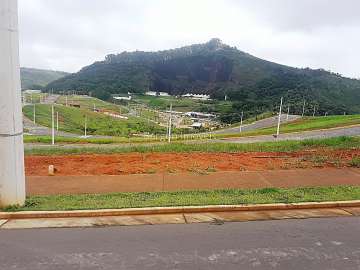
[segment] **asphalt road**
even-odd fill
[[[24,128],[28,134],[42,136],[51,136],[52,132],[51,128],[50,128],[33,123],[33,121],[24,116],[23,119],[23,124]],[[79,137],[80,135],[73,134],[65,132],[55,130],[55,132],[56,136],[69,137]]]
[[[344,217],[338,218],[271,221],[216,224],[166,225],[70,229],[10,230],[0,230],[0,269],[42,270],[49,269],[53,270],[90,269],[116,270],[149,269],[159,270],[166,269],[203,270],[219,269],[223,270],[232,269],[290,269],[294,270],[331,269],[360,269],[360,217]]]
[[[247,124],[242,127],[242,131],[250,131],[258,129],[276,126],[278,122],[278,116],[274,116],[272,117],[267,118],[248,124]],[[211,133],[218,134],[238,134],[239,132],[240,126],[229,128],[218,130]],[[292,122],[302,117],[298,115],[289,115],[289,117],[288,118],[286,114],[282,114],[281,119],[281,123]]]
[[[327,138],[343,136],[360,136],[360,125],[356,126],[346,127],[341,128],[322,130],[307,131],[292,133],[287,133],[281,134],[276,138],[272,135],[265,135],[246,137],[234,138],[230,138],[222,140],[216,140],[219,142],[243,143],[266,142],[276,141],[293,140],[317,139],[322,138]]]

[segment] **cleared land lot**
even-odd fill
[[[337,168],[350,166],[353,159],[360,156],[360,149],[336,150],[317,148],[310,150],[291,152],[268,152],[232,153],[138,153],[93,155],[53,156],[26,156],[26,171],[27,175],[48,175],[48,165],[54,165],[57,170],[57,175],[113,175],[136,174],[177,173],[188,172],[198,174],[206,174],[219,171],[243,171],[266,170],[284,169],[311,168],[317,167],[326,168],[333,167]]]
[[[109,116],[108,116],[101,112],[96,112],[86,109],[68,107],[61,105],[55,105],[55,112],[59,112],[59,130],[71,133],[80,134],[84,134],[85,126],[85,116],[87,121],[87,135],[94,135],[119,136],[125,137],[132,133],[141,133],[145,132],[156,133],[164,133],[165,129],[153,123],[141,118],[130,116],[126,119],[119,119]],[[51,127],[52,123],[51,112],[51,105],[45,104],[36,104],[36,123],[42,126]],[[28,105],[23,108],[24,115],[29,119],[33,119],[33,105]]]

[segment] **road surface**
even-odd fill
[[[337,218],[249,222],[217,224],[200,224],[114,227],[75,229],[0,230],[0,269],[35,270],[69,270],[73,269],[92,270],[98,269],[109,270],[128,270],[151,269],[155,270],[172,269],[194,270],[231,269],[278,269],[307,270],[330,269],[353,270],[360,269],[360,217],[343,217]]]
[[[336,137],[343,136],[360,136],[360,125],[356,125],[358,126],[354,126],[322,130],[307,131],[292,133],[287,133],[281,134],[277,139],[272,135],[264,135],[247,137],[231,138],[224,139],[220,140],[215,140],[219,142],[243,143],[266,142],[277,141],[292,140],[296,140],[315,139]]]
[[[24,116],[23,117],[23,122],[24,130],[26,131],[25,134],[29,134],[39,136],[51,136],[52,132],[51,128],[50,128],[36,124],[31,120]],[[78,135],[61,131],[59,131],[55,130],[55,134],[56,136],[69,137],[78,137],[81,135]]]
[[[272,117],[267,118],[248,124],[247,124],[242,127],[242,131],[250,131],[258,129],[276,126],[278,121],[278,116],[274,116]],[[235,134],[239,133],[240,126],[236,126],[238,127],[234,127],[218,130],[211,133],[215,134]],[[289,115],[289,117],[287,120],[287,116],[288,115],[284,114],[281,117],[281,123],[291,122],[301,118],[301,116],[295,115]]]

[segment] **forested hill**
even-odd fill
[[[22,89],[40,89],[45,86],[51,82],[61,78],[69,74],[69,73],[58,71],[46,70],[42,69],[26,68],[21,68],[21,83]]]
[[[224,44],[218,39],[213,39],[206,43],[188,46],[176,49],[154,52],[125,52],[115,55],[107,55],[104,61],[98,62],[84,68],[80,71],[50,83],[46,88],[58,90],[85,90],[100,98],[107,99],[111,94],[131,92],[141,93],[149,90],[158,91],[164,91],[174,95],[188,93],[206,93],[217,99],[223,99],[226,94],[234,104],[234,110],[240,108],[251,111],[262,111],[274,109],[274,104],[278,102],[280,96],[284,96],[285,100],[291,104],[298,105],[302,103],[304,98],[310,103],[320,105],[321,110],[337,113],[345,111],[349,113],[360,112],[360,81],[343,77],[338,74],[331,73],[324,70],[300,69],[282,65],[263,60]]]

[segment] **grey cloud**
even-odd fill
[[[124,50],[157,50],[178,47],[193,43],[204,42],[213,37],[218,37],[228,44],[263,58],[292,66],[330,69],[351,77],[360,77],[358,66],[360,59],[358,48],[360,44],[360,17],[357,13],[360,8],[360,2],[356,0],[303,0],[299,1],[289,0],[167,0],[66,0],[59,1],[48,0],[19,0],[20,40],[21,65],[25,66],[63,70],[73,72],[97,60],[103,59],[106,54],[120,52]]]

